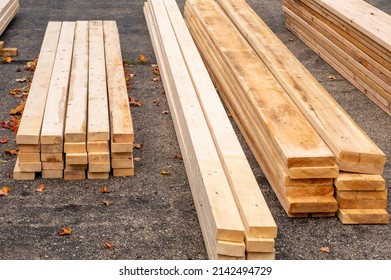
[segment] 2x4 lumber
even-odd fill
[[[64,170],[64,180],[84,180],[86,177],[86,171],[84,170]]]
[[[116,169],[117,168],[134,168],[134,164],[133,159],[126,160],[118,159],[111,159],[111,164],[112,168]]]
[[[65,119],[68,89],[72,57],[75,28],[75,22],[63,22],[54,64],[53,72],[51,78],[44,115],[40,139],[41,144],[62,144],[64,135]]]
[[[246,255],[246,259],[249,260],[274,260],[275,258],[275,252],[264,252],[266,253],[260,252],[247,252]]]
[[[87,108],[88,92],[87,94],[88,86],[88,66],[89,62],[88,51],[88,38],[89,34],[88,31],[89,25],[88,21],[77,21],[75,29],[75,38],[74,42],[70,80],[67,106],[65,130],[64,133],[65,142],[86,142]]]
[[[316,179],[305,180],[307,179],[294,180],[290,179],[279,164],[279,159],[274,154],[271,148],[265,148],[269,144],[264,141],[265,145],[259,144],[255,144],[261,134],[256,135],[252,134],[253,130],[257,128],[257,124],[248,124],[252,121],[251,116],[243,116],[238,105],[242,101],[239,99],[231,103],[232,98],[226,98],[225,94],[229,94],[231,92],[230,79],[220,77],[221,83],[217,83],[220,92],[225,92],[222,96],[228,108],[233,114],[234,118],[251,149],[273,189],[283,207],[288,214],[290,213],[292,205],[288,200],[284,191],[285,183],[292,184],[313,184],[319,181],[332,183],[331,179],[326,180]],[[209,67],[214,69],[212,75],[219,75],[225,71],[218,68],[219,62],[207,58],[205,61]],[[186,19],[194,36],[195,34],[194,26],[187,12],[186,5],[185,10]],[[207,53],[202,49],[206,46],[211,46],[210,42],[205,42],[201,40],[197,40],[199,44],[198,45],[204,55]],[[337,205],[335,199],[332,203],[333,207],[336,209]],[[270,157],[264,157],[267,153]],[[245,129],[248,125],[250,129]]]
[[[388,31],[391,26],[391,16],[368,3],[361,0],[346,0],[342,3],[337,0],[314,0],[320,5],[328,10],[373,40],[386,49],[388,49],[391,55],[391,38]]]
[[[88,162],[109,162],[110,160],[110,153],[108,152],[89,152],[88,155]]]
[[[246,235],[245,244],[246,248],[246,252],[271,252],[271,253],[275,251],[275,239],[273,238],[257,238],[247,237]]]
[[[66,153],[65,157],[66,163],[67,164],[72,165],[76,164],[77,165],[87,164],[88,160],[86,151],[85,153]]]
[[[61,144],[42,144],[41,147],[41,152],[44,153],[59,153],[63,152],[63,145]]]
[[[121,52],[120,42],[118,29],[115,21],[103,21],[103,27],[105,39],[107,78],[107,84],[109,100],[111,134],[111,138],[114,143],[133,143],[134,137],[133,124],[130,111],[129,99],[124,75],[123,62]]]
[[[14,17],[18,11],[19,11],[20,7],[19,1],[13,1],[7,0],[9,1],[2,1],[2,3],[0,3],[0,35],[1,35]]]
[[[225,170],[227,177],[244,225],[249,235],[256,237],[277,237],[277,227],[268,207],[245,155],[225,111],[196,46],[193,41],[177,5],[174,1],[165,0],[164,3],[172,24],[176,37],[196,91],[221,161]]]
[[[384,209],[339,209],[337,213],[338,213],[338,217],[343,224],[388,224],[390,219],[390,214]]]
[[[21,144],[19,145],[18,146],[19,152],[22,153],[39,153],[40,151],[41,146],[39,145],[27,145]]]
[[[13,172],[13,179],[18,180],[34,180],[35,178],[35,172],[22,172],[20,168],[20,162],[18,157],[17,157]]]
[[[133,144],[132,142],[126,143],[117,143],[111,142],[111,152],[116,153],[128,152],[132,152],[133,150]]]
[[[50,162],[59,162],[63,161],[63,158],[64,154],[62,153],[41,153],[40,155],[41,161]]]
[[[291,178],[308,178],[311,171],[311,178],[327,176],[327,168],[330,173],[329,178],[336,175],[338,171],[335,165],[335,157],[326,145],[286,93],[281,86],[241,35],[237,31],[235,27],[214,2],[205,1],[189,1],[197,4],[192,6],[198,11],[197,16],[202,18],[201,25],[207,26],[210,39],[218,48],[225,67],[227,67],[231,77],[239,84],[242,89],[243,97],[249,105],[258,121],[261,131],[276,150],[277,154],[288,168],[292,168]],[[300,167],[320,167],[305,173],[302,169],[294,170]]]
[[[373,166],[373,173],[381,174],[383,172],[386,156],[379,148],[353,120],[297,59],[289,50],[248,5],[244,0],[220,0],[219,2],[250,43],[254,49],[305,115],[333,152],[337,158],[338,164],[341,170],[353,172],[362,172],[360,164]]]
[[[103,32],[103,21],[89,21],[89,64],[88,97],[88,118],[87,141],[101,141],[110,139],[110,130],[108,106],[107,88],[106,79],[106,71],[105,54]]]
[[[391,96],[389,93],[391,86],[383,83],[379,84],[379,80],[376,76],[374,80],[374,75],[368,70],[338,47],[335,42],[330,41],[330,39],[326,37],[294,13],[287,9],[285,9],[287,16],[291,26],[296,29],[296,32],[300,32],[303,37],[322,52],[324,52],[323,56],[327,56],[336,64],[349,76],[348,81],[353,79],[361,84],[369,93],[373,95],[387,107],[391,108]]]
[[[42,172],[42,178],[47,179],[63,178],[63,170],[59,169],[61,170],[43,169]]]
[[[90,152],[110,152],[109,142],[107,141],[88,141],[87,144],[87,151]]]
[[[389,54],[389,49],[388,51],[372,40],[354,28],[353,28],[347,23],[314,1],[300,0],[300,1],[313,10],[320,14],[330,22],[332,27],[335,29],[337,28],[347,39],[357,45],[377,61],[383,65],[384,67],[389,68],[391,61],[391,57]]]
[[[64,152],[67,153],[82,153],[87,151],[86,146],[86,142],[64,142]]]
[[[110,177],[110,173],[108,172],[91,172],[87,171],[87,178],[90,179],[94,180],[107,179]]]
[[[39,162],[40,160],[40,153],[19,153],[19,160],[22,162]]]
[[[222,241],[218,241],[217,244],[217,253],[220,255],[230,256],[237,257],[245,257],[245,253],[246,247],[244,242],[236,242]]]
[[[371,76],[389,85],[391,84],[391,73],[390,68],[385,67],[375,59],[370,56],[367,52],[370,51],[367,47],[362,45],[353,38],[347,36],[347,34],[342,30],[320,14],[306,6],[301,1],[289,0],[284,0],[284,9],[289,9],[297,15],[306,20],[306,22],[316,28],[320,32],[321,32],[342,49],[349,54],[348,60],[350,56],[363,67],[369,70],[369,73],[374,73]]]
[[[158,5],[158,2],[151,0],[151,14],[159,18],[158,24],[155,18],[154,25],[156,29],[156,38],[161,43],[160,65],[163,65],[166,75],[165,89],[170,89],[168,97],[170,109],[174,116],[176,124],[177,134],[181,141],[181,148],[184,152],[186,167],[197,207],[204,219],[211,223],[211,227],[208,227],[212,234],[213,239],[240,242],[244,240],[244,229],[225,175],[201,108],[199,103],[179,47],[177,44],[175,35],[164,7]],[[155,54],[157,50],[155,45]]]
[[[375,175],[363,174],[353,173],[341,172],[338,177],[334,180],[334,184],[337,190],[344,191],[344,190],[349,191],[349,190],[354,191],[383,191],[386,187],[385,183],[385,179],[380,175]]]
[[[42,170],[42,166],[40,161],[36,162],[19,162],[20,170],[22,172],[40,172]]]
[[[127,176],[125,177],[133,176],[134,174],[134,168],[114,168],[113,171],[113,175],[114,177],[118,177]]]
[[[18,49],[16,48],[3,48],[1,49],[0,50],[0,56],[16,56],[18,53]]]
[[[39,140],[45,108],[48,91],[53,69],[57,47],[62,23],[60,22],[49,22],[47,26],[40,53],[39,58],[31,85],[28,98],[26,102],[24,110],[16,137],[17,144],[40,144]]]
[[[294,21],[291,17],[287,15],[286,22],[286,27],[309,47],[329,64],[340,73],[343,77],[349,81],[358,89],[370,99],[378,106],[387,113],[391,115],[391,103],[385,99],[376,91],[370,87],[360,77],[354,73],[343,64],[342,64],[331,54],[324,48],[328,46],[318,44],[309,36],[305,33],[298,23]],[[353,172],[373,174],[382,174],[384,168],[384,164],[378,164],[361,162],[356,160],[358,162],[346,162],[340,161],[339,164],[341,170]]]
[[[64,161],[52,162],[48,162],[44,161],[40,164],[42,164],[42,169],[58,169],[56,170],[64,169]]]
[[[387,189],[383,190],[375,191],[341,191],[337,189],[336,194],[339,198],[349,200],[387,200],[387,197],[388,193]]]

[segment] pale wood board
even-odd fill
[[[39,145],[31,145],[19,144],[18,147],[20,153],[39,153],[40,151],[41,146]]]
[[[40,172],[42,170],[42,166],[40,161],[36,162],[19,162],[20,170],[22,172]]]
[[[17,144],[40,144],[39,140],[48,91],[53,69],[57,47],[59,37],[62,23],[60,22],[49,22],[46,29],[41,49],[39,54],[39,58],[31,85],[28,98],[26,102],[21,120],[16,137]]]
[[[186,164],[187,169],[197,167],[199,175],[192,178],[201,183],[200,187],[197,191],[197,196],[202,197],[203,201],[203,206],[209,213],[206,214],[208,220],[214,224],[212,230],[217,240],[236,241],[240,242],[244,240],[244,229],[230,189],[229,185],[205,120],[189,75],[184,62],[167,14],[164,7],[158,5],[158,1],[152,0],[150,2],[152,9],[152,14],[159,18],[158,25],[155,18],[155,25],[162,49],[162,61],[166,64],[172,91],[167,96],[170,103],[170,110],[177,118],[178,124],[183,130],[178,133],[183,137],[188,149],[186,153],[182,153],[190,158],[193,164]]]
[[[125,177],[133,176],[134,174],[134,168],[114,168],[113,171],[113,176],[116,177],[120,177],[127,176]]]
[[[39,162],[40,160],[40,153],[24,153],[20,152],[19,155],[19,160],[22,162]]]
[[[338,217],[343,224],[388,224],[390,219],[390,214],[384,209],[338,209]]]
[[[202,60],[183,19],[179,9],[175,1],[170,1],[166,0],[164,2],[174,30],[179,45],[201,105],[221,161],[228,179],[233,194],[247,232],[250,236],[265,237],[277,237],[277,227],[264,198],[260,190],[257,182],[226,113]]]
[[[19,1],[7,1],[5,2],[0,4],[0,36],[4,31],[19,10],[20,9],[20,5]]]
[[[65,157],[65,161],[67,165],[83,165],[88,163],[87,153],[86,152],[84,153],[66,153]]]
[[[107,79],[107,84],[109,100],[110,121],[111,131],[111,140],[115,143],[133,143],[134,139],[133,123],[132,121],[130,109],[129,100],[124,73],[123,61],[122,59],[119,35],[119,32],[115,21],[103,21],[103,27],[105,40]]]
[[[67,153],[82,153],[87,151],[86,146],[86,142],[64,142],[64,152]]]
[[[338,177],[334,180],[334,184],[337,190],[343,191],[344,190],[349,191],[347,190],[356,191],[376,191],[376,190],[380,191],[385,190],[386,186],[385,179],[380,175],[359,174],[353,173],[341,172]]]
[[[222,241],[218,240],[217,243],[216,250],[219,255],[231,256],[236,257],[245,257],[245,253],[246,247],[244,242],[236,242]]]
[[[69,170],[65,169],[64,172],[64,180],[82,180],[86,179],[86,171],[84,170]]]
[[[231,18],[246,37],[270,70],[284,87],[287,92],[299,107],[329,146],[340,161],[355,162],[372,163],[382,165],[385,163],[385,155],[376,145],[308,71],[294,56],[278,38],[249,6],[243,1],[224,0],[219,2],[229,14]]]
[[[276,243],[274,238],[259,238],[247,237],[246,235],[245,241],[246,247],[246,251],[249,252],[269,252],[271,253],[275,251],[275,243]]]
[[[63,178],[63,170],[59,169],[61,170],[47,169],[43,169],[42,172],[42,178],[46,179],[50,179]]]
[[[61,144],[41,144],[41,149],[40,147],[41,153],[59,153],[63,152],[63,145]]]
[[[89,47],[88,43],[89,41],[89,25],[88,21],[76,21],[74,45],[73,50],[71,74],[70,75],[69,89],[67,105],[66,119],[64,135],[65,142],[86,142],[87,127],[87,121],[88,79],[88,73],[89,57],[88,53]]]
[[[20,163],[18,157],[17,157],[13,172],[13,179],[16,180],[34,180],[35,178],[35,172],[22,172],[20,169]]]
[[[40,164],[42,164],[42,169],[55,169],[59,170],[60,169],[64,169],[64,161],[54,162],[46,162],[44,161]]]
[[[88,161],[89,163],[98,162],[110,162],[110,153],[108,152],[89,152],[88,155]]]
[[[62,153],[40,153],[41,161],[50,162],[62,162],[63,160],[64,154]]]
[[[106,72],[105,54],[103,32],[103,21],[89,21],[89,67],[88,74],[89,72],[88,87],[88,113],[87,136],[87,141],[97,141],[110,140],[110,126],[109,122],[108,99],[107,91]]]
[[[75,22],[63,22],[62,25],[53,71],[50,82],[45,110],[40,138],[40,144],[63,144],[65,122],[66,106],[70,73],[72,59],[73,46],[75,30]]]
[[[110,175],[110,173],[108,172],[88,172],[87,170],[87,178],[90,179],[94,180],[109,179]]]

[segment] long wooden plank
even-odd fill
[[[208,29],[211,39],[218,48],[224,60],[224,65],[229,68],[232,78],[236,80],[241,87],[249,104],[257,115],[260,127],[267,138],[273,145],[284,162],[288,167],[319,166],[332,166],[334,159],[333,155],[296,106],[248,44],[239,34],[229,20],[214,3],[205,1],[190,1],[190,3],[197,3],[198,16],[202,17],[203,23]],[[315,172],[311,175],[316,178]],[[321,174],[325,174],[323,169]]]
[[[67,107],[66,120],[64,136],[66,142],[86,142],[87,124],[87,105],[88,95],[87,91],[88,87],[88,29],[88,21],[77,21],[76,25],[74,47],[72,62],[72,66],[69,89]]]
[[[198,166],[199,173],[195,180],[198,180],[202,187],[197,191],[204,201],[202,207],[208,208],[209,215],[208,219],[214,223],[214,227],[212,230],[217,240],[236,241],[240,242],[244,240],[244,229],[225,175],[206,122],[205,120],[189,75],[184,62],[167,14],[158,4],[155,0],[150,0],[152,11],[155,17],[159,17],[159,24],[155,24],[158,36],[161,42],[165,42],[162,45],[163,62],[167,64],[168,73],[174,89],[171,93],[175,98],[171,99],[171,111],[176,110],[180,124],[183,130],[182,134],[186,142],[186,147],[189,149],[186,154],[193,163],[193,168]],[[186,168],[192,168],[188,164]]]
[[[75,28],[75,22],[63,22],[57,50],[53,72],[50,83],[41,132],[40,140],[41,144],[62,144],[64,139],[64,135],[65,119],[68,89],[72,58],[73,47]]]
[[[20,5],[19,1],[2,1],[0,4],[0,35],[1,35],[14,17],[19,10],[20,9]]]
[[[299,27],[313,43],[315,45],[324,50],[331,57],[332,57],[336,64],[339,64],[341,68],[343,68],[345,72],[350,73],[354,79],[361,82],[363,86],[371,92],[374,91],[378,99],[383,101],[384,105],[391,108],[390,103],[391,101],[390,86],[383,82],[379,82],[379,78],[373,78],[375,75],[370,71],[364,67],[347,53],[342,50],[334,41],[332,41],[323,34],[310,25],[304,20],[288,9],[285,9],[286,14],[292,24]]]
[[[200,201],[198,189],[203,187],[201,181],[197,180],[195,175],[195,170],[191,169],[190,159],[188,156],[188,149],[184,142],[184,138],[182,134],[182,128],[179,124],[179,119],[177,118],[176,109],[171,103],[171,99],[168,99],[169,105],[172,109],[173,122],[175,127],[176,133],[182,154],[184,155],[184,161],[192,193],[197,214],[204,240],[205,245],[209,259],[217,259],[218,257],[216,246],[216,234],[214,234],[216,226],[211,224],[208,220],[209,213],[209,209],[203,206],[202,202]],[[169,95],[173,90],[172,84],[168,78],[169,74],[163,57],[163,53],[160,45],[154,20],[151,11],[149,3],[147,1],[144,6],[144,11],[155,54],[158,62],[162,79],[166,91]]]
[[[368,3],[361,0],[344,0],[343,2],[336,0],[316,0],[314,1],[326,8],[331,12],[336,15],[347,23],[355,28],[387,49],[391,55],[391,36],[389,31],[391,27],[391,16]]]
[[[343,224],[388,224],[390,219],[390,214],[386,210],[382,209],[338,209],[338,216]]]
[[[386,159],[385,155],[379,148],[353,120],[297,59],[294,56],[289,50],[248,5],[245,1],[239,0],[220,0],[219,2],[229,14],[231,18],[242,32],[261,58],[298,106],[325,141],[336,156],[341,170],[355,172],[364,168],[357,168],[357,163],[369,164],[373,164],[375,169],[374,173],[382,173]]]
[[[209,75],[188,30],[178,7],[175,1],[164,0],[164,2],[180,47],[184,58],[199,100],[201,105],[221,161],[230,184],[236,203],[249,236],[256,237],[276,237],[277,233],[277,227],[259,187],[255,177],[234,131]]]
[[[28,98],[25,106],[16,138],[16,142],[19,144],[40,144],[39,140],[46,102],[50,81],[54,64],[57,46],[62,23],[60,22],[49,22],[47,26],[40,53],[39,54],[39,58],[31,85]]]
[[[286,18],[286,27],[316,53],[329,64],[345,78],[383,110],[388,114],[391,115],[391,103],[385,99],[376,91],[369,86],[359,77],[343,64],[341,64],[333,54],[328,53],[323,46],[318,44],[309,36],[304,32],[300,25],[287,15]],[[340,170],[353,172],[373,174],[382,174],[384,168],[384,164],[367,163],[355,160],[357,162],[349,162],[339,161]]]
[[[133,124],[130,110],[129,99],[124,75],[123,62],[121,52],[120,42],[118,29],[115,21],[104,21],[103,26],[105,39],[107,79],[107,83],[109,99],[110,116],[111,136],[112,141],[115,143],[134,142],[134,137]]]
[[[103,30],[103,21],[89,21],[89,69],[88,92],[88,114],[87,137],[88,141],[97,141],[110,140],[110,127],[109,123],[108,100],[106,78],[106,69]]]
[[[378,175],[359,174],[351,173],[341,172],[338,177],[334,180],[334,184],[337,189],[341,191],[350,191],[348,190],[355,191],[380,191],[385,190],[386,186],[385,184],[385,180],[382,176]]]
[[[285,184],[301,186],[305,186],[307,184],[314,184],[318,183],[327,184],[331,184],[332,180],[324,181],[319,179],[315,180],[292,180],[285,174],[283,169],[278,165],[279,159],[272,153],[270,153],[271,148],[266,148],[268,145],[266,141],[264,145],[259,145],[255,144],[259,139],[258,135],[253,135],[252,132],[257,128],[256,124],[252,123],[252,118],[248,115],[242,115],[243,111],[239,108],[242,101],[240,98],[232,102],[233,98],[226,98],[231,91],[235,91],[230,78],[221,76],[225,69],[218,68],[220,62],[212,59],[212,56],[206,56],[206,54],[211,54],[216,52],[207,52],[205,49],[206,46],[213,46],[210,42],[204,41],[200,38],[206,38],[206,35],[199,37],[196,41],[198,46],[205,58],[205,62],[209,68],[214,70],[211,72],[213,79],[221,81],[216,83],[220,92],[221,92],[225,103],[234,116],[235,120],[251,149],[279,200],[287,213],[290,214],[291,212],[293,204],[287,198],[284,190]],[[193,19],[188,12],[188,7],[186,4],[185,11],[185,17],[192,33],[193,37],[197,37],[197,35],[200,30],[196,30]],[[335,200],[331,199],[331,204],[335,212],[337,205]],[[301,203],[296,199],[294,203],[296,206]],[[307,198],[304,202],[305,204],[308,200]],[[243,128],[247,126],[249,128]]]

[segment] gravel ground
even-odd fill
[[[111,178],[107,180],[66,181],[58,179],[43,179],[39,176],[33,181],[14,181],[11,176],[15,161],[14,157],[4,153],[4,150],[17,148],[14,135],[8,129],[0,128],[0,137],[10,139],[8,143],[0,145],[1,186],[6,185],[13,188],[8,197],[0,197],[0,259],[6,260],[25,259],[89,259],[93,260],[176,259],[206,259],[207,257],[183,162],[174,156],[180,152],[170,114],[164,114],[168,107],[162,84],[151,80],[154,76],[150,64],[156,62],[142,9],[144,1],[107,1],[97,0],[93,1],[74,0],[48,1],[21,0],[21,9],[1,37],[8,47],[19,48],[19,53],[11,64],[0,64],[0,121],[10,119],[9,111],[20,103],[7,92],[22,85],[15,80],[32,74],[23,70],[25,63],[32,60],[38,55],[48,21],[103,20],[116,20],[120,31],[123,59],[136,61],[141,54],[147,57],[150,63],[127,68],[135,75],[131,81],[135,84],[128,93],[143,102],[143,106],[132,109],[136,138],[135,142],[143,144],[143,148],[135,150],[135,156],[142,159],[135,163],[135,176],[128,178]],[[342,225],[336,217],[322,218],[289,219],[282,208],[239,132],[234,125],[259,184],[278,226],[278,236],[276,240],[276,259],[291,260],[361,259],[366,260],[391,259],[391,225]],[[391,159],[390,117],[359,92],[285,28],[281,1],[249,0],[250,5],[299,59],[384,152]],[[387,0],[370,0],[371,4],[391,14],[391,2]],[[391,178],[391,165],[387,162],[384,174],[389,189]],[[65,227],[70,227],[73,231],[71,236],[58,236],[56,232]],[[171,170],[172,176],[161,176],[160,171],[166,169]],[[46,188],[41,194],[35,190],[42,182]],[[110,242],[115,247],[108,251],[103,242]],[[319,249],[326,246],[330,248],[330,253],[321,253]],[[106,186],[113,192],[104,194],[99,191]],[[327,80],[328,75],[335,75],[337,79],[332,81]],[[110,206],[104,206],[103,199],[113,202]],[[178,0],[179,7],[183,10],[184,0]]]

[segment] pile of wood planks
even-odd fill
[[[20,4],[18,0],[0,0],[0,37],[4,31],[16,14],[18,12],[20,8]],[[16,56],[17,54],[17,49],[15,48],[8,48],[4,47],[4,42],[0,40],[0,56]]]
[[[348,0],[343,2],[336,0],[285,0],[283,5],[286,16],[286,26],[291,31],[356,87],[389,115],[391,115],[391,38],[389,30],[391,29],[391,16],[385,13],[362,0]]]
[[[115,21],[78,21],[74,22],[49,22],[46,30],[29,94],[16,137],[19,153],[14,172],[14,180],[34,180],[36,172],[42,172],[42,178],[63,178],[67,180],[86,179],[86,172],[89,179],[108,179],[112,167],[114,176],[130,176],[134,174],[133,159],[132,155],[134,135],[121,54],[118,30]],[[117,145],[121,146],[121,150],[109,148]]]
[[[227,115],[183,19],[175,0],[149,0],[144,7],[144,12],[160,70],[176,132],[182,153],[206,248],[210,259],[275,259],[275,240],[277,233],[276,225]]]
[[[294,217],[302,217],[309,213],[313,215],[333,215],[337,208],[337,203],[333,204],[333,180],[341,177],[342,171],[377,180],[383,173],[386,156],[379,148],[349,116],[257,15],[245,1],[239,0],[187,0],[185,7],[185,17],[191,32],[225,103],[232,113],[240,129],[278,198],[289,216]],[[387,223],[390,218],[384,207],[377,218],[371,223]],[[375,215],[360,208],[358,223],[368,222],[367,217]],[[327,156],[325,143],[336,160],[338,168],[332,169],[333,157]],[[344,224],[346,211],[339,209],[337,214]],[[376,196],[383,200],[376,205],[384,205],[384,197],[385,187],[383,183],[383,193]],[[307,170],[300,173],[291,172],[296,163],[300,170]],[[336,200],[341,201],[341,193],[336,190]]]

